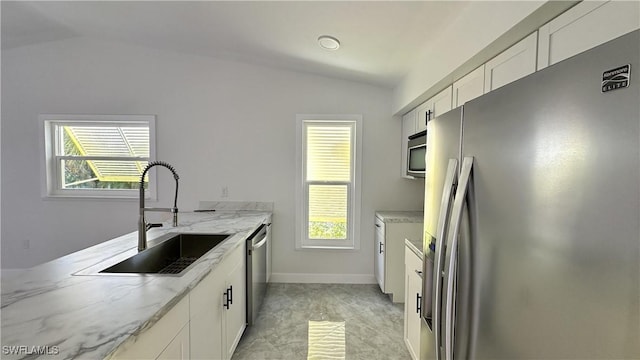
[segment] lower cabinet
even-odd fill
[[[212,273],[207,276],[190,294],[191,303],[190,320],[191,344],[191,358],[196,359],[230,359],[244,331],[246,325],[245,268],[245,252],[246,244],[243,243],[231,252]]]
[[[151,327],[138,336],[135,340],[127,343],[120,347],[113,356],[114,359],[189,359],[189,296],[187,295],[181,300],[168,312]]]
[[[191,356],[195,359],[224,359],[223,344],[223,307],[225,303],[225,280],[223,276],[220,276],[220,267],[225,264],[220,264],[218,268],[201,281],[190,293],[190,322],[191,344]]]
[[[422,223],[384,222],[376,216],[375,219],[375,241],[374,264],[374,273],[378,283],[382,292],[390,295],[393,302],[397,303],[401,303],[405,302],[404,261],[404,242],[406,238],[417,239],[422,237]]]
[[[190,336],[189,325],[185,325],[175,338],[168,345],[157,358],[163,360],[186,360],[191,359],[190,352]]]
[[[420,353],[420,345],[421,313],[422,279],[421,275],[422,267],[422,260],[411,250],[405,246],[405,294],[404,325],[404,341],[413,359],[415,360],[419,359]]]
[[[225,268],[227,272],[225,288],[228,294],[225,300],[229,302],[228,306],[224,307],[223,318],[224,335],[223,337],[225,353],[224,359],[230,359],[241,338],[246,326],[246,297],[245,288],[246,278],[245,271],[246,267],[244,262],[246,258],[243,243],[231,256]]]
[[[246,243],[242,242],[226,256],[218,266],[208,275],[186,296],[150,328],[145,331],[133,341],[124,345],[115,352],[114,359],[230,359],[246,327],[245,264],[245,255]]]

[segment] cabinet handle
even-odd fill
[[[416,293],[416,311],[421,317],[421,297],[419,293]]]
[[[375,226],[379,228],[381,227],[381,225],[376,223]]]
[[[383,252],[383,244],[381,241],[379,244],[379,253],[382,254]]]
[[[223,295],[225,298],[223,306],[224,307],[227,309],[229,309],[229,299],[228,288],[227,291],[223,292]]]
[[[431,110],[427,110],[426,113],[425,120],[425,124],[429,121],[431,120],[432,112]]]
[[[232,286],[230,286],[227,291],[228,296],[227,294],[227,296],[229,301],[229,304],[233,304],[233,297],[232,290]]]

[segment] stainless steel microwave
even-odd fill
[[[407,175],[417,177],[425,177],[426,161],[426,130],[409,136],[407,152]]]

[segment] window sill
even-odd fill
[[[352,245],[346,246],[338,246],[318,245],[297,245],[295,250],[302,250],[300,251],[309,250],[329,250],[327,251],[345,250],[350,251],[359,250],[359,248]]]

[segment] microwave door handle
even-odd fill
[[[460,227],[465,203],[469,187],[474,157],[465,157],[462,165],[458,190],[455,197],[448,234],[448,254],[445,265],[445,285],[446,291],[445,295],[444,316],[444,360],[453,360],[454,312],[454,303],[455,277],[457,257],[457,250]]]

